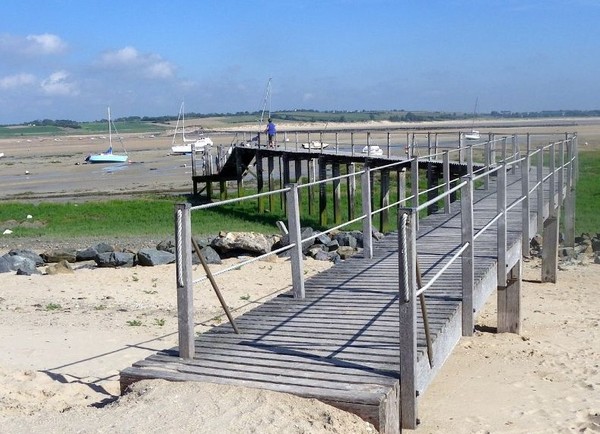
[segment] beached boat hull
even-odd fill
[[[212,140],[207,137],[197,140],[195,143],[187,143],[179,145],[174,145],[171,149],[173,154],[191,154],[192,150],[192,144],[194,145],[196,152],[201,151],[207,146],[212,146],[213,144]]]
[[[318,141],[311,141],[309,142],[301,144],[304,149],[323,149],[329,146],[329,144],[327,143],[322,142]]]
[[[383,151],[379,146],[375,145],[370,145],[372,146],[366,146],[362,149],[362,153],[367,155],[368,156],[381,156],[383,155]]]
[[[466,133],[464,137],[465,137],[466,140],[478,140],[480,139],[480,135],[479,131],[476,131],[474,130],[469,133]]]
[[[87,162],[96,164],[103,163],[124,163],[128,161],[128,155],[106,154],[96,154],[88,156]]]

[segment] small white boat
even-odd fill
[[[324,142],[318,141],[308,141],[310,142],[302,143],[302,148],[307,149],[322,149],[326,148],[330,145],[329,144]]]
[[[0,152],[0,158],[4,157],[5,154],[2,152]]]
[[[207,137],[202,137],[196,140],[184,139],[186,143],[181,144],[177,145],[173,145],[171,148],[173,154],[191,154],[193,148],[196,152],[204,150],[205,147],[214,145],[211,139]]]
[[[109,148],[105,152],[98,154],[91,154],[86,157],[85,161],[92,163],[124,163],[128,161],[128,156],[126,150],[124,154],[113,154],[112,137],[112,129],[114,126],[111,120],[110,107],[108,109],[109,142]],[[118,141],[121,141],[120,136]],[[115,127],[115,132],[117,132]]]
[[[370,156],[382,156],[383,154],[383,150],[377,145],[367,145],[362,149],[362,153],[367,155]]]
[[[184,102],[181,103],[176,126],[172,141],[172,145],[171,150],[172,154],[191,154],[194,148],[196,152],[203,151],[208,146],[214,145],[211,139],[202,135],[197,139],[187,139],[185,136],[185,125]],[[182,124],[181,131],[181,143],[177,144],[176,143],[180,119]]]
[[[478,140],[480,139],[480,135],[479,131],[475,130],[473,130],[470,132],[465,134],[464,136],[466,140]]]

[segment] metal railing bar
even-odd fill
[[[441,194],[430,200],[419,205],[416,209],[418,212],[424,209],[440,200],[463,187],[466,183],[468,181],[462,181],[461,183]]]
[[[469,246],[469,242],[466,242],[439,271],[422,287],[416,292],[417,297],[422,294],[434,284],[439,278],[456,260]]]
[[[220,201],[191,207],[190,210],[191,211],[201,210],[229,204],[257,198],[275,194],[279,194],[284,193],[290,191],[289,187],[280,189],[261,193],[248,196],[244,196]]]
[[[498,219],[502,217],[504,213],[500,212],[502,213],[499,213],[493,218],[483,227],[478,231],[474,233],[473,238],[473,240],[475,240],[481,235],[495,223],[496,223]]]

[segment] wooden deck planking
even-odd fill
[[[206,381],[271,389],[319,399],[360,415],[384,431],[393,432],[394,415],[389,414],[398,411],[399,359],[397,234],[391,234],[374,244],[374,259],[355,256],[305,281],[306,299],[293,299],[289,293],[281,295],[245,313],[236,320],[242,334],[235,336],[230,325],[223,324],[197,337],[195,344],[195,358],[191,360],[180,359],[176,348],[148,357],[121,372],[122,389],[132,382],[147,378],[163,378],[174,381]],[[424,329],[419,309],[417,324],[418,329],[419,391],[425,389],[460,337],[460,311],[462,295],[460,261],[456,261],[425,295],[431,332],[434,342],[434,368],[430,369],[426,359]],[[425,283],[448,261],[460,242],[460,222],[459,205],[454,203],[450,215],[438,213],[421,220],[417,241],[418,258]],[[494,225],[475,242],[475,257],[476,307],[480,307],[495,288],[496,260],[496,231]],[[475,190],[474,226],[476,231],[487,224],[496,214],[496,201],[492,186],[489,191]],[[520,204],[508,213],[507,245],[509,249],[520,242],[521,231],[510,228],[520,226]],[[521,195],[520,178],[508,173],[509,186],[508,205]],[[536,201],[531,202],[531,220],[536,219]]]

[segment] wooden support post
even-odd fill
[[[175,232],[176,254],[176,277],[177,293],[178,327],[179,357],[186,359],[193,359],[195,350],[194,331],[193,283],[192,276],[192,252],[191,239],[192,235],[191,226],[191,205],[188,203],[175,204]]]
[[[334,222],[337,226],[342,223],[341,207],[341,183],[339,179],[333,179],[333,215]],[[340,176],[340,166],[338,162],[334,162],[332,165],[332,177],[335,178]]]
[[[387,150],[386,154],[389,159],[391,155],[391,133],[389,132],[387,132],[387,138],[386,142]]]
[[[327,225],[328,216],[327,215],[327,198],[326,183],[324,182],[319,183],[319,221],[320,225],[325,226]],[[319,169],[319,180],[321,181],[327,179],[327,171],[326,160],[321,157],[318,159]]]
[[[573,166],[573,150],[574,148],[572,139],[567,142],[567,151],[568,163],[566,169],[566,192],[564,204],[564,218],[565,216],[564,227],[565,234],[564,237],[564,247],[575,247],[575,196],[573,186],[573,177],[574,173]]]
[[[238,198],[242,196],[243,184],[243,179],[244,171],[242,167],[240,152],[235,151],[235,156],[236,171],[237,189],[237,196]]]
[[[415,429],[417,425],[417,391],[416,387],[417,371],[417,328],[416,265],[417,261],[416,242],[415,212],[411,209],[399,209],[399,234],[398,238],[399,242],[399,293],[399,328],[400,334],[399,338],[400,352],[400,417],[402,429]]]
[[[552,215],[544,221],[543,230],[542,253],[542,270],[541,281],[556,283],[557,279],[558,263],[559,223],[558,215]]]
[[[437,185],[437,181],[436,177],[434,173],[434,166],[432,162],[428,160],[426,164],[427,164],[426,168],[427,188],[428,192],[427,193],[427,200],[435,198],[438,194],[438,189],[434,189]],[[437,204],[433,203],[427,207],[427,215],[434,214],[437,210]]]
[[[411,186],[412,204],[413,208],[417,208],[419,205],[419,173],[418,156],[415,156],[411,162]],[[419,223],[418,213],[415,213],[415,226],[418,231],[418,221]]]
[[[301,234],[298,188],[296,183],[287,185],[290,189],[287,194],[287,212],[289,237],[290,243],[294,245],[290,253],[292,277],[293,298],[303,299],[305,296],[302,244]]]
[[[274,181],[273,177],[274,171],[274,160],[273,156],[267,156],[267,187],[268,191],[274,191]],[[274,212],[274,195],[270,194],[268,197],[268,207],[270,212]]]
[[[380,208],[386,208],[390,203],[390,173],[388,169],[381,170],[381,179],[380,184],[381,188],[380,203]],[[389,222],[389,209],[383,209],[379,214],[380,218],[379,231],[384,233],[387,226]]]
[[[532,237],[530,225],[530,201],[529,186],[530,182],[529,178],[530,158],[529,152],[527,152],[521,165],[521,193],[523,198],[521,214],[522,218],[521,222],[522,224],[522,252],[523,256],[528,257],[530,256],[530,241]]]
[[[497,219],[497,286],[506,286],[507,266],[507,254],[506,250],[507,246],[507,236],[506,185],[506,173],[507,167],[504,159],[497,173],[497,213],[502,215]]]
[[[227,187],[227,181],[223,180],[220,180],[219,182],[220,196],[220,200],[226,200],[228,196]]]
[[[448,192],[450,189],[450,170],[449,155],[449,151],[445,150],[443,154],[443,172],[444,192]],[[450,212],[450,199],[451,201],[450,195],[447,194],[444,198],[444,213],[449,214]]]
[[[309,184],[313,182],[316,178],[314,160],[310,158],[307,161],[307,180]],[[309,185],[308,187],[308,215],[312,215],[313,210],[314,196],[314,190],[313,186]]]
[[[559,150],[558,185],[558,196],[557,207],[559,211],[563,204],[564,196],[564,168],[565,162],[564,149],[564,141],[560,141],[558,146]]]
[[[521,330],[521,287],[522,277],[521,266],[522,262],[520,258],[509,273],[506,286],[498,287],[497,296],[497,329],[498,333],[514,333],[519,334]]]
[[[372,218],[371,214],[372,210],[371,205],[371,177],[370,170],[367,164],[365,164],[363,173],[361,176],[361,188],[362,210],[362,214],[366,216],[362,220],[363,226],[363,253],[364,257],[369,259],[373,257],[372,240]]]
[[[348,220],[351,220],[355,218],[355,207],[356,185],[356,176],[355,178],[356,164],[354,163],[349,163],[347,166],[347,173],[352,176],[347,177],[347,196],[348,216]]]
[[[263,162],[262,155],[260,151],[261,150],[257,150],[256,157],[256,166],[257,188],[257,194],[262,193],[264,189],[264,180],[263,175],[264,177]],[[260,214],[264,213],[264,204],[263,197],[259,197],[257,200],[258,202],[258,211]]]
[[[540,145],[539,150],[537,157],[537,162],[536,167],[537,181],[538,185],[536,193],[537,205],[536,204],[537,212],[537,233],[540,234],[542,233],[545,216],[544,209],[545,205],[544,200],[544,191],[543,180],[544,176],[543,171],[544,148]]]
[[[458,151],[459,161],[461,164],[464,163],[464,159],[463,144],[464,134],[459,132],[458,135]]]
[[[462,335],[465,336],[472,336],[474,329],[474,242],[473,205],[473,186],[472,175],[462,177],[466,182],[465,186],[461,188],[461,241],[462,245],[469,245],[461,255],[462,266]]]
[[[351,149],[351,155],[354,156],[354,145],[355,147],[354,138],[354,132],[352,132],[350,133]]]
[[[207,198],[209,202],[212,201],[213,195],[212,181],[207,181],[206,184]]]
[[[555,148],[554,143],[551,143],[549,149],[550,153],[549,166],[550,164],[549,189],[549,216],[556,216],[556,181],[555,170],[556,166],[555,157]]]
[[[492,164],[491,159],[492,155],[491,152],[491,142],[489,141],[485,143],[484,148],[485,172],[488,172],[491,168]],[[484,188],[485,190],[489,190],[490,180],[490,175],[491,174],[487,173],[486,174],[483,179],[484,179]]]
[[[397,173],[397,192],[398,196],[397,198],[400,207],[406,207],[405,203],[407,186],[406,183],[406,168],[402,167]]]

